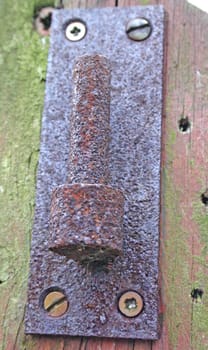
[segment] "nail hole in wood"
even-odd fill
[[[50,33],[50,28],[51,26],[53,9],[55,9],[51,6],[45,6],[41,7],[36,7],[34,10],[34,14],[33,19],[34,23],[34,27],[38,33],[42,36],[48,36]]]
[[[206,189],[206,191],[201,195],[201,199],[202,203],[206,206],[208,206],[208,189]]]
[[[178,122],[179,129],[182,133],[186,133],[186,132],[190,131],[191,125],[191,124],[188,117],[186,116],[187,117],[182,117]]]
[[[203,293],[204,293],[202,289],[198,288],[194,288],[191,292],[192,301],[195,302],[197,302],[202,299]]]

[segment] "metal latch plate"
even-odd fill
[[[161,128],[162,114],[162,85],[164,10],[162,6],[153,6],[137,7],[121,8],[58,10],[53,16],[53,21],[46,87],[45,104],[42,125],[41,147],[37,180],[37,188],[36,205],[31,254],[31,266],[29,282],[28,301],[26,316],[26,334],[41,334],[150,339],[157,339],[159,335],[159,305],[158,268],[160,205]],[[110,162],[110,185],[123,189],[126,199],[124,221],[124,254],[113,263],[108,272],[102,271],[91,273],[73,261],[52,252],[48,250],[49,228],[49,215],[52,190],[57,186],[65,183],[68,171],[69,139],[70,131],[69,118],[71,109],[72,79],[72,70],[76,57],[85,55],[100,54],[105,56],[111,61],[111,123]],[[144,308],[138,317],[127,318],[118,311],[118,299],[121,294],[130,290],[138,292],[143,298]],[[51,317],[43,308],[43,299],[47,292],[58,289],[64,292],[70,305],[67,311],[62,317]],[[151,22],[152,32],[149,38],[141,42],[130,40],[124,31],[128,20],[142,16]],[[65,25],[73,18],[81,19],[87,26],[87,34],[83,40],[76,42],[67,41],[64,31]]]

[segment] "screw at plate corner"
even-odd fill
[[[144,18],[136,18],[129,20],[129,22],[127,23],[126,30],[127,36],[131,39],[135,41],[141,41],[145,40],[151,35],[152,31],[152,27],[149,21],[150,20],[148,20]]]
[[[142,311],[144,305],[142,296],[138,293],[134,291],[126,291],[128,292],[124,292],[119,298],[118,303],[118,308],[121,313],[125,316],[130,318],[138,316]]]
[[[69,305],[66,295],[62,292],[57,290],[55,290],[47,293],[43,301],[43,307],[49,316],[54,317],[59,317],[65,314],[68,309]]]
[[[80,20],[72,20],[66,25],[65,29],[65,33],[66,37],[69,41],[73,41],[74,42],[82,40],[85,36],[87,31],[86,24]]]

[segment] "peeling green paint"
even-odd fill
[[[208,208],[203,205],[199,196],[196,200],[193,207],[193,220],[198,224],[199,228],[200,240],[201,248],[200,255],[194,257],[194,260],[197,264],[197,271],[195,280],[193,282],[193,288],[202,288],[204,292],[201,303],[193,303],[193,322],[192,326],[193,332],[192,338],[193,348],[196,350],[206,350],[208,342],[208,335],[207,331],[208,327],[208,277],[207,279],[208,271],[208,262],[207,258],[208,254]],[[201,193],[204,191],[202,189]]]
[[[187,233],[182,228],[182,218],[179,214],[178,204],[179,202],[179,197],[176,190],[173,185],[173,180],[166,173],[166,193],[165,204],[166,218],[170,231],[165,233],[165,251],[166,269],[165,273],[166,277],[166,285],[169,287],[165,291],[167,301],[166,308],[166,316],[171,347],[172,350],[177,349],[179,329],[183,329],[184,310],[187,305],[183,305],[184,295],[187,295],[187,304],[191,303],[188,297],[191,289],[189,277],[189,267],[183,262],[187,261],[190,253],[187,244]]]
[[[163,283],[164,289],[166,313],[165,311],[166,324],[168,325],[168,334],[171,350],[178,349],[178,337],[181,332],[186,332],[186,325],[183,324],[184,316],[184,312],[190,308],[191,298],[189,297],[191,289],[191,284],[189,276],[189,266],[184,262],[189,261],[190,252],[187,243],[188,233],[183,229],[182,222],[182,214],[180,210],[180,189],[176,188],[172,166],[174,158],[174,148],[177,142],[177,124],[175,129],[166,122],[166,133],[167,133],[165,149],[166,157],[166,161],[164,166],[163,181],[164,204],[163,213],[164,220],[163,227],[167,227],[169,231],[162,232],[163,238],[163,242],[165,242],[163,262],[164,269],[164,274],[166,279]]]
[[[150,4],[150,0],[138,0],[139,5],[149,5]]]
[[[200,197],[199,197],[197,202],[195,202],[194,207],[194,213],[193,217],[194,219],[197,223],[199,225],[200,231],[201,242],[203,246],[202,252],[202,256],[207,257],[208,251],[208,207],[207,207],[201,203]],[[200,192],[203,193],[203,190]]]

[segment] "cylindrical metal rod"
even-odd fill
[[[104,57],[99,55],[93,56],[83,56],[78,59],[74,68],[73,77],[74,84],[72,105],[73,105],[70,124],[70,132],[69,183],[88,183],[92,184],[99,183],[108,183],[108,155],[109,135],[110,129],[109,125],[110,121],[110,68],[108,60]]]
[[[98,55],[80,57],[75,65],[73,77],[74,84],[73,91],[72,111],[70,125],[70,144],[68,184],[60,186],[53,191],[52,196],[50,224],[50,250],[84,264],[109,261],[122,254],[123,248],[123,227],[124,197],[123,192],[108,185],[108,151],[110,127],[110,70],[108,60]]]

